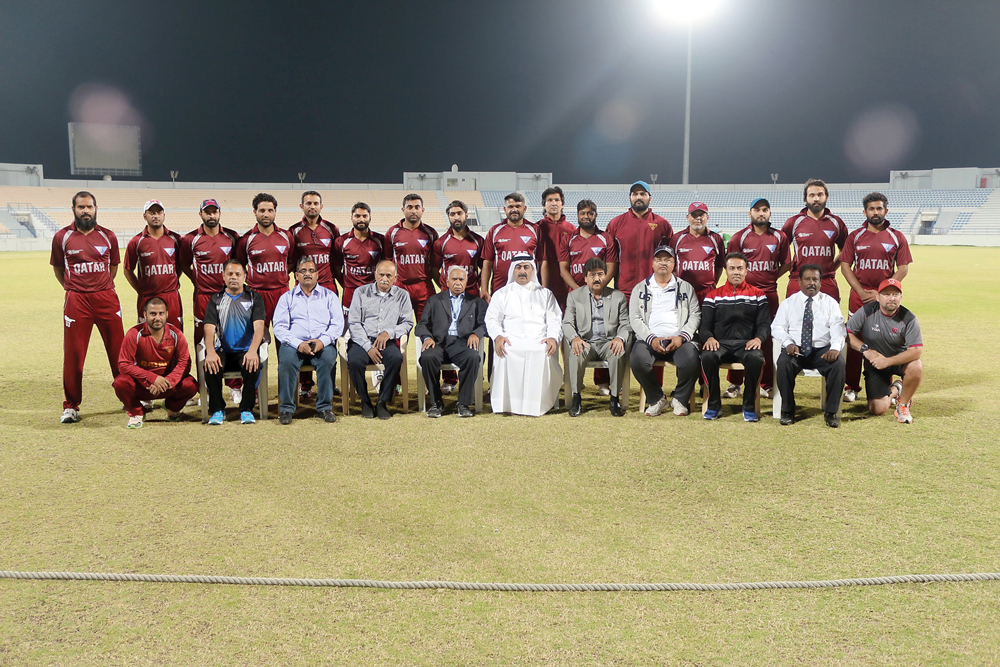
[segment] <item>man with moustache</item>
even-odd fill
[[[616,417],[624,416],[625,411],[618,398],[626,374],[631,337],[628,303],[623,294],[606,286],[607,264],[599,257],[590,257],[585,264],[587,284],[573,291],[568,295],[563,324],[564,338],[569,341],[571,353],[566,358],[573,395],[568,413],[573,418],[583,413],[581,395],[583,384],[583,377],[587,362],[592,360],[607,362],[610,375],[610,413]]]
[[[781,230],[795,249],[793,264],[786,293],[786,298],[799,289],[799,269],[803,264],[811,263],[820,265],[824,276],[821,291],[831,296],[839,302],[840,296],[836,278],[838,248],[843,249],[847,236],[847,229],[842,219],[831,213],[826,206],[829,196],[828,188],[823,180],[811,179],[805,183],[804,196],[806,206],[801,212],[787,219]]]
[[[569,293],[587,284],[584,268],[589,259],[596,258],[603,260],[606,265],[604,276],[605,286],[609,283],[617,271],[618,261],[618,248],[597,225],[597,204],[591,200],[584,199],[577,203],[577,214],[578,228],[558,247],[558,255],[560,275]],[[609,369],[597,367],[594,371],[594,382],[600,394],[604,396],[611,394]]]
[[[542,247],[540,243],[537,225],[524,219],[527,208],[524,196],[516,192],[506,195],[504,210],[506,220],[493,226],[488,232],[484,240],[483,253],[483,265],[480,280],[480,295],[489,303],[492,294],[498,291],[507,284],[511,259],[516,255],[529,255],[537,262],[541,260]]]
[[[541,260],[540,281],[542,285],[552,291],[561,309],[565,312],[566,298],[569,291],[560,274],[558,267],[558,251],[576,230],[572,224],[568,222],[563,212],[565,201],[563,190],[557,186],[545,189],[542,193],[542,199],[545,216],[538,222],[539,238],[541,249]]]
[[[839,258],[841,271],[852,288],[849,299],[849,318],[866,304],[877,300],[876,287],[884,280],[891,278],[901,282],[907,274],[912,258],[905,235],[891,228],[886,216],[888,209],[886,196],[876,191],[866,196],[862,202],[867,224],[849,234]],[[847,370],[844,400],[850,402],[856,400],[860,387],[862,356],[850,347],[847,353]]]
[[[668,221],[650,210],[651,194],[648,184],[643,181],[636,181],[630,188],[629,197],[631,206],[628,211],[611,220],[605,232],[606,237],[615,243],[619,257],[617,270],[616,287],[630,298],[634,287],[652,274],[653,254],[655,249],[662,245],[669,245],[674,232]]]
[[[707,204],[695,202],[689,205],[687,217],[688,228],[672,236],[671,245],[674,249],[677,260],[676,275],[690,284],[695,290],[700,304],[703,300],[706,294],[715,287],[722,273],[725,251],[725,245],[721,236],[708,228],[709,216]]]
[[[771,336],[782,346],[777,363],[777,383],[781,398],[780,425],[791,425],[795,420],[795,405],[794,392],[797,374],[805,369],[814,369],[820,372],[826,384],[825,423],[832,428],[840,427],[838,413],[845,370],[844,359],[839,355],[847,335],[839,304],[831,296],[821,293],[822,271],[818,265],[809,264],[801,266],[799,276],[800,290],[782,302],[771,325]]]
[[[66,292],[64,304],[64,345],[63,378],[64,400],[60,423],[75,423],[79,421],[79,410],[82,399],[82,374],[92,331],[95,324],[102,336],[113,377],[118,375],[118,358],[123,338],[121,307],[113,284],[120,260],[118,241],[113,232],[97,224],[97,203],[94,195],[84,190],[74,195],[72,201],[73,223],[57,231],[53,238],[50,260],[56,279]]]
[[[180,249],[180,267],[183,273],[188,276],[194,286],[193,307],[195,325],[194,342],[196,347],[202,342],[205,311],[210,296],[226,288],[223,271],[224,264],[234,257],[239,238],[236,231],[220,226],[221,210],[217,199],[207,199],[202,201],[199,212],[203,224],[182,237]]]
[[[371,216],[371,207],[363,202],[358,202],[352,208],[351,214],[352,222],[352,230],[338,237],[335,241],[332,261],[334,266],[335,275],[343,288],[342,305],[346,314],[350,309],[354,292],[364,285],[373,283],[377,264],[383,259],[384,235],[370,230]]]
[[[140,324],[145,322],[145,304],[150,298],[159,297],[166,303],[170,323],[183,332],[183,314],[179,291],[179,276],[181,237],[165,227],[165,212],[160,200],[150,200],[145,203],[143,216],[147,227],[129,241],[126,249],[124,265],[125,278],[137,293],[137,313]]]
[[[276,305],[281,296],[289,290],[289,259],[292,253],[293,243],[291,233],[278,227],[275,223],[277,201],[272,195],[265,193],[258,193],[251,202],[257,223],[239,240],[236,257],[247,266],[246,283],[249,288],[260,295],[263,300],[265,309],[265,331],[271,322]]]
[[[784,234],[770,225],[771,210],[768,199],[758,198],[751,203],[749,212],[750,224],[731,237],[727,251],[741,253],[748,258],[747,283],[763,291],[767,298],[772,320],[778,311],[779,303],[777,280],[791,269],[789,241]],[[774,374],[772,346],[764,346],[765,363],[762,372],[760,386],[761,396],[773,398]],[[736,398],[742,394],[743,370],[730,370],[728,376],[729,388],[722,394],[723,398]]]
[[[384,243],[383,255],[385,259],[394,262],[398,273],[397,277],[398,285],[408,292],[414,308],[416,320],[420,319],[428,297],[436,292],[433,282],[437,280],[439,270],[432,260],[433,247],[438,238],[438,232],[433,228],[421,221],[424,210],[422,198],[416,194],[409,194],[404,197],[402,208],[404,218],[386,231]]]

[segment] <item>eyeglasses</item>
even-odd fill
[[[303,268],[297,270],[297,273],[304,274],[311,274],[318,273],[318,269],[309,269]]]

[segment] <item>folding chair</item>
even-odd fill
[[[352,389],[348,368],[347,351],[349,336],[338,337],[337,346],[340,359],[343,416],[349,415],[350,394]],[[402,354],[402,363],[400,371],[400,384],[402,388],[401,398],[403,412],[408,414],[409,408],[407,352],[408,335],[403,335],[399,340],[399,347]],[[385,371],[383,364],[367,364],[366,372],[377,370]],[[358,393],[355,388],[355,396]]]
[[[267,364],[269,344],[265,339],[257,350],[260,361],[260,368],[257,392],[258,405],[261,420],[266,420],[268,416],[268,389]],[[207,389],[204,369],[206,352],[204,340],[196,347],[196,363],[197,379],[199,387],[202,417],[202,422],[207,423],[209,419]],[[223,379],[239,379],[243,375],[238,371],[233,372],[227,372],[223,374]]]

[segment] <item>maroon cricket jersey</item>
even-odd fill
[[[437,231],[425,223],[420,223],[417,228],[411,230],[404,226],[403,220],[388,229],[384,237],[383,256],[397,265],[397,283],[410,284],[427,281],[430,273],[428,269],[433,266],[431,256],[434,244],[438,238]]]
[[[763,234],[756,234],[751,223],[731,237],[727,252],[741,252],[747,257],[748,265],[746,280],[749,284],[767,293],[776,293],[778,272],[779,268],[790,261],[790,250],[787,236],[780,231],[769,226]]]
[[[236,256],[247,264],[247,274],[246,285],[255,291],[267,291],[288,288],[289,280],[289,267],[288,262],[292,247],[291,234],[273,225],[271,235],[261,234],[255,224],[240,240]]]
[[[224,264],[234,257],[239,239],[237,233],[233,230],[219,226],[215,235],[208,235],[203,224],[182,237],[180,249],[181,256],[180,265],[184,267],[191,267],[195,292],[203,294],[212,294],[225,289],[224,272]]]
[[[604,232],[598,232],[586,237],[581,234],[581,230],[577,229],[558,250],[558,262],[568,262],[571,275],[578,286],[584,286],[586,278],[584,268],[588,260],[595,257],[602,259],[607,263],[618,263],[617,245],[607,237]]]
[[[559,272],[558,262],[559,248],[567,243],[570,236],[576,232],[576,227],[568,221],[564,215],[557,221],[553,221],[546,215],[537,223],[541,247],[541,261],[548,261],[548,287],[556,297],[558,302],[564,306],[567,293],[567,287]]]
[[[336,266],[336,270],[341,278],[345,289],[355,289],[374,282],[374,270],[383,257],[384,236],[375,232],[369,232],[368,238],[362,241],[356,238],[353,229],[335,239],[334,248],[334,259]]]
[[[539,234],[536,224],[526,220],[520,225],[515,227],[505,221],[494,225],[488,232],[484,240],[482,258],[493,262],[490,294],[495,293],[506,285],[511,261],[514,256],[521,254],[530,254],[539,264],[542,250],[539,240]]]
[[[179,290],[179,269],[181,240],[180,236],[164,227],[161,238],[155,238],[150,235],[147,227],[129,241],[126,251],[124,264],[126,269],[135,271],[139,286],[138,293],[142,295],[154,295]]]
[[[864,289],[874,290],[884,280],[892,277],[898,265],[909,265],[913,260],[905,236],[889,226],[876,233],[870,232],[867,224],[849,234],[838,261],[852,265],[853,272]]]
[[[605,231],[606,237],[615,242],[619,257],[618,275],[616,281],[617,289],[630,296],[632,289],[641,281],[652,275],[652,261],[655,248],[662,244],[668,244],[674,233],[669,221],[649,210],[641,219],[630,209],[611,220]]]
[[[834,279],[837,266],[837,253],[834,247],[843,249],[847,236],[847,229],[842,219],[834,215],[827,209],[818,221],[807,214],[807,208],[803,208],[801,212],[789,218],[784,224],[781,230],[795,247],[794,262],[789,281],[797,281],[800,267],[805,264],[816,264],[822,267],[824,278]]]
[[[338,228],[332,223],[321,218],[317,224],[315,230],[310,229],[304,217],[300,222],[293,225],[288,230],[293,238],[294,243],[290,260],[290,268],[294,271],[301,258],[306,257],[315,262],[318,272],[318,283],[325,285],[334,284],[334,276],[331,265],[334,241],[341,235]]]
[[[165,377],[175,387],[189,371],[191,365],[187,342],[180,329],[169,323],[165,324],[162,339],[158,344],[154,339],[145,322],[131,328],[125,333],[119,354],[118,364],[119,372],[129,375],[148,389],[159,376]]]
[[[114,289],[114,284],[109,267],[120,265],[120,254],[117,238],[112,231],[96,224],[92,231],[86,234],[77,231],[75,222],[57,231],[53,238],[50,259],[51,266],[62,266],[64,270],[64,286],[67,291],[82,292],[93,292]]]
[[[717,272],[724,268],[725,244],[723,239],[718,233],[708,230],[701,236],[692,235],[689,227],[672,237],[671,244],[675,251],[675,275],[692,285],[697,294],[701,294],[715,287],[717,280]]]
[[[466,229],[466,238],[459,238],[450,231],[439,237],[433,246],[433,263],[440,268],[439,283],[442,291],[446,289],[447,271],[451,266],[464,266],[468,271],[468,287],[479,283],[484,239],[476,233]]]

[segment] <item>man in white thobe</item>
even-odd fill
[[[562,374],[557,353],[562,337],[562,314],[553,293],[540,285],[533,259],[527,255],[516,255],[511,261],[507,284],[492,295],[485,319],[488,335],[493,339],[494,361],[490,392],[493,413],[511,413],[530,416],[540,416],[555,406],[562,381]]]

